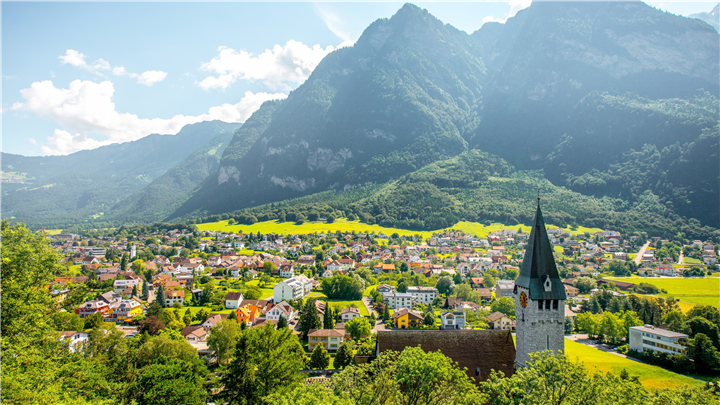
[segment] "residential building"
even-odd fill
[[[130,320],[134,317],[143,313],[141,304],[133,299],[128,300],[122,300],[116,308],[112,312],[112,318],[118,322],[124,322]]]
[[[407,308],[403,308],[393,312],[392,318],[393,326],[400,329],[405,329],[413,327],[421,327],[423,324],[423,318],[422,314],[416,311]]]
[[[394,292],[396,288],[384,283],[377,286],[376,289],[378,292],[378,293],[382,294],[386,292]]]
[[[496,312],[488,316],[488,324],[490,329],[509,330],[514,330],[516,325],[514,320],[504,314],[500,312]]]
[[[326,350],[331,351],[337,351],[343,341],[344,333],[334,329],[319,329],[317,330],[313,330],[308,333],[308,350],[312,351],[317,345],[323,345]]]
[[[341,311],[341,318],[343,323],[344,323],[354,318],[359,317],[361,316],[360,312],[358,308],[350,307],[346,307],[348,308],[343,308]]]
[[[278,321],[281,316],[286,318],[288,322],[294,320],[297,315],[298,311],[294,310],[286,301],[283,301],[275,305],[269,310],[265,313],[265,317],[269,320]]]
[[[77,350],[77,346],[82,343],[88,341],[88,335],[86,332],[78,331],[60,331],[60,341],[67,341],[69,350],[72,354]]]
[[[126,280],[115,280],[113,284],[114,290],[117,293],[122,293],[125,289],[134,287],[141,288],[141,281],[143,280],[137,279],[130,279]]]
[[[185,338],[188,343],[192,344],[196,344],[205,341],[209,333],[208,329],[205,328],[201,325],[197,325],[195,326],[187,326],[181,331],[181,335]]]
[[[279,274],[281,278],[292,278],[295,276],[294,269],[292,265],[287,264],[285,265],[281,265],[279,271],[280,269]]]
[[[384,304],[389,306],[391,309],[396,310],[402,308],[412,308],[413,302],[412,294],[408,293],[391,292],[382,293],[382,295]]]
[[[170,290],[164,292],[165,298],[165,303],[167,307],[173,306],[177,301],[180,305],[184,305],[185,294],[185,290]]]
[[[641,352],[648,350],[665,353],[670,355],[675,354],[682,354],[687,355],[688,349],[684,344],[688,339],[688,335],[663,329],[650,325],[629,327],[629,349]]]
[[[85,318],[89,316],[93,315],[97,313],[101,313],[105,317],[109,316],[110,312],[110,307],[108,303],[99,299],[94,301],[89,301],[82,304],[76,309],[76,314],[78,314],[80,318]]]
[[[466,322],[466,317],[464,311],[442,311],[441,314],[441,329],[445,330],[448,329],[464,329]]]
[[[515,286],[515,282],[510,280],[496,280],[496,287],[495,291],[496,295],[496,298],[506,297],[515,298],[515,294],[514,292]]]
[[[305,295],[305,289],[303,283],[299,282],[296,278],[292,278],[281,281],[274,286],[274,302],[279,303],[285,301],[302,299]]]
[[[243,294],[240,292],[229,292],[226,294],[225,301],[225,308],[228,309],[235,309],[239,308],[240,302],[242,302],[243,298]]]
[[[428,304],[432,302],[438,294],[438,290],[433,287],[427,287],[413,286],[407,288],[407,293],[411,293],[413,300],[413,305],[422,304]]]

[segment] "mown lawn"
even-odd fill
[[[274,294],[274,286],[266,287],[268,286],[264,287],[259,287],[261,292],[261,296],[260,299],[266,299],[272,297]],[[248,286],[258,286],[259,284],[259,280],[252,280],[248,282],[245,284]]]
[[[685,385],[698,387],[704,385],[704,382],[683,375],[677,374],[659,367],[637,362],[614,354],[601,351],[583,344],[565,339],[565,352],[571,358],[576,358],[584,363],[586,367],[593,371],[602,373],[611,372],[616,375],[619,375],[623,369],[626,369],[630,376],[638,376],[642,384],[649,389],[654,389],[671,387],[679,385]]]
[[[716,277],[690,278],[622,278],[608,277],[611,279],[616,279],[622,281],[628,281],[636,283],[645,282],[655,285],[659,288],[667,290],[668,294],[663,294],[662,296],[670,295],[683,302],[691,304],[706,305],[710,305],[720,307],[720,278]]]
[[[228,225],[227,221],[198,224],[198,229],[202,231],[249,232],[266,234],[270,233],[285,234],[304,234],[334,231],[340,230],[345,232],[382,233],[389,235],[396,233],[407,236],[420,235],[423,239],[427,239],[433,234],[443,230],[431,231],[416,231],[365,224],[358,221],[350,221],[346,219],[337,219],[334,223],[328,224],[324,222],[306,222],[300,225],[290,222],[265,221],[249,225],[238,224],[234,225]],[[530,232],[530,227],[522,225],[507,225],[500,223],[494,223],[487,225],[474,222],[462,221],[444,230],[453,229],[462,231],[469,234],[484,238],[490,233],[504,229],[520,229],[524,232]],[[573,234],[583,234],[587,232],[591,234],[602,230],[598,228],[591,228],[579,227],[575,229],[563,228]],[[557,226],[548,225],[549,229]]]
[[[369,316],[370,314],[365,307],[361,300],[347,300],[327,299],[325,294],[318,292],[313,292],[306,297],[311,298],[315,298],[320,299],[328,302],[332,306],[338,306],[341,308],[349,307],[354,304],[360,311],[361,315],[365,316]]]
[[[185,312],[186,308],[190,310],[192,315],[195,316],[201,309],[205,309],[206,310],[210,313],[229,314],[233,312],[235,310],[231,309],[226,309],[219,311],[213,311],[212,308],[208,307],[184,307],[180,310]]]

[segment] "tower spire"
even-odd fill
[[[540,206],[540,198],[538,193],[538,201],[536,213],[523,260],[520,271],[520,275],[516,281],[516,285],[527,288],[530,293],[530,298],[535,300],[544,299],[559,299],[566,300],[566,295],[557,270],[553,253],[553,248],[549,240]],[[552,288],[548,292],[542,285],[548,277],[550,279]]]

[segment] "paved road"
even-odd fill
[[[635,258],[635,262],[638,267],[640,266],[642,259],[643,256],[649,246],[650,242],[648,241],[640,250]]]
[[[681,250],[678,261],[678,264],[684,264],[684,252],[685,251]]]
[[[369,314],[374,313],[375,313],[376,318],[379,318],[380,316],[375,310],[374,312],[374,307],[371,303],[373,298],[369,297],[362,297],[362,301],[365,307]]]

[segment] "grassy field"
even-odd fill
[[[258,222],[252,225],[228,225],[227,221],[222,221],[210,223],[198,224],[198,229],[202,231],[220,231],[237,233],[241,231],[247,233],[251,232],[255,233],[259,232],[263,234],[270,233],[285,234],[304,234],[334,231],[353,231],[365,233],[384,233],[388,235],[395,233],[406,236],[419,235],[425,240],[434,233],[442,231],[415,231],[364,224],[359,221],[350,221],[346,219],[339,219],[330,225],[324,222],[306,222],[300,226],[290,222],[279,223],[275,221]],[[515,229],[530,233],[530,227],[522,225],[505,225],[501,223],[494,223],[490,225],[462,221],[444,230],[454,229],[483,238],[490,233],[504,229]],[[575,229],[564,228],[574,234],[595,233],[602,229],[579,227]],[[556,226],[548,225],[552,229]]]
[[[209,307],[184,307],[180,310],[185,312],[186,308],[190,310],[193,316],[194,316],[202,309],[204,309],[210,313],[229,314],[233,312],[235,310],[230,309],[226,309],[219,311],[214,311]]]
[[[274,288],[272,287],[259,287],[261,292],[261,296],[260,299],[266,299],[272,297],[274,294]],[[252,280],[248,282],[245,284],[248,286],[258,286],[259,282],[259,280]]]
[[[638,376],[642,384],[649,389],[665,388],[680,385],[685,385],[698,387],[702,386],[704,382],[683,375],[677,374],[659,367],[646,364],[634,361],[615,354],[609,353],[572,341],[565,339],[565,352],[571,358],[576,358],[583,362],[588,369],[602,373],[611,372],[617,376],[625,368],[631,376]]]
[[[47,235],[56,235],[61,233],[62,231],[62,229],[46,229],[44,230]]]
[[[337,306],[341,308],[349,307],[354,304],[360,311],[361,315],[365,316],[369,316],[370,314],[365,307],[361,300],[354,300],[356,301],[349,300],[345,300],[327,299],[323,293],[317,292],[313,292],[307,296],[310,298],[316,298],[320,299],[325,300],[332,306]]]
[[[663,296],[671,295],[683,302],[691,304],[710,305],[720,307],[720,278],[715,277],[691,278],[618,278],[610,277],[608,278],[637,283],[642,282],[646,282],[668,291],[668,294]]]

